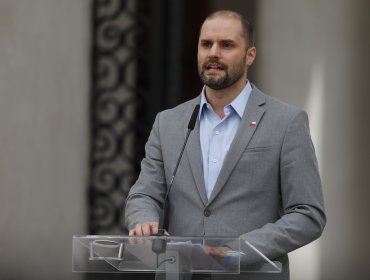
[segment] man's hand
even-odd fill
[[[205,245],[204,247],[208,254],[217,260],[219,260],[223,259],[228,251],[233,251],[228,247],[213,247]]]
[[[158,230],[159,223],[157,222],[145,222],[147,223],[138,224],[132,229],[129,232],[129,236],[148,236],[152,235],[157,234]]]

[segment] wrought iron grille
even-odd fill
[[[182,42],[183,38],[184,0],[158,0],[154,1],[138,0],[92,0],[92,7],[91,107],[91,128],[89,190],[89,234],[120,234],[128,232],[123,223],[123,205],[128,192],[138,175],[140,168],[140,162],[144,154],[144,146],[157,112],[180,103],[183,97],[182,78],[182,66],[180,62],[184,48]]]
[[[90,211],[89,228],[90,233],[99,234],[111,234],[125,232],[122,215],[124,199],[138,174],[139,162],[143,155],[143,146],[149,130],[150,122],[144,118],[146,102],[143,97],[148,94],[148,83],[142,81],[148,75],[141,66],[143,62],[148,60],[148,44],[143,39],[149,28],[147,1],[102,0],[93,2],[92,11],[93,19],[91,72],[91,134],[89,204]]]

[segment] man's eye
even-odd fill
[[[230,48],[234,45],[230,42],[224,42],[223,45],[223,47],[228,48]]]
[[[210,42],[202,42],[202,46],[206,48],[208,48],[212,47],[212,43]]]

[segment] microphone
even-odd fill
[[[188,134],[190,134],[190,132],[194,129],[196,121],[196,119],[198,115],[200,109],[200,105],[198,104],[197,104],[194,109],[188,124]],[[187,141],[187,137],[184,144],[185,147]],[[180,160],[181,158],[181,154],[179,159]],[[188,135],[187,136],[188,138]]]
[[[179,165],[184,151],[189,137],[192,130],[194,129],[200,108],[200,104],[197,104],[194,109],[188,124],[188,129],[182,148],[174,170],[173,174],[166,192],[164,201],[162,209],[159,220],[158,232],[155,236],[159,237],[164,235],[165,231],[164,227],[165,221],[168,205],[168,196],[174,181],[177,171]],[[152,245],[152,251],[158,254],[166,251],[166,246],[167,242],[163,239],[154,239]]]

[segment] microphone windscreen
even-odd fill
[[[198,104],[197,104],[194,109],[192,114],[188,125],[188,129],[193,130],[195,126],[196,120],[197,117],[200,109],[200,105]]]

